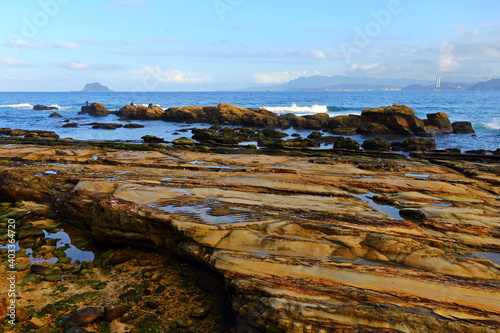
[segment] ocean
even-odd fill
[[[360,114],[363,109],[392,105],[394,103],[407,105],[415,110],[417,116],[424,119],[427,113],[446,112],[451,121],[471,121],[477,135],[445,135],[435,136],[439,149],[458,148],[465,150],[479,149],[494,150],[500,147],[500,92],[413,92],[389,91],[387,92],[122,92],[100,93],[42,92],[0,92],[0,128],[55,131],[63,138],[71,138],[79,140],[111,140],[135,142],[142,142],[141,137],[145,135],[155,135],[169,141],[182,136],[190,137],[190,133],[173,134],[182,129],[208,127],[212,126],[207,124],[191,124],[169,123],[162,121],[128,121],[141,124],[146,127],[135,129],[121,128],[114,130],[94,129],[85,125],[93,122],[126,123],[114,115],[96,118],[86,115],[77,115],[85,101],[103,103],[108,110],[115,110],[132,102],[138,105],[158,104],[164,109],[176,106],[201,106],[225,103],[248,108],[265,108],[276,113],[293,113],[299,115],[327,112],[332,116],[348,114]],[[37,104],[58,107],[63,118],[53,118],[47,117],[54,111],[35,111],[31,109]],[[78,128],[63,128],[65,119],[79,124]],[[287,133],[292,134],[297,132],[306,137],[310,131],[296,131],[290,128]],[[361,142],[372,137],[356,135],[351,137]],[[392,141],[403,138],[391,137]]]

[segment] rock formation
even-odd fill
[[[159,120],[162,116],[165,111],[158,106],[151,107],[153,108],[140,105],[141,106],[137,106],[127,105],[119,109],[115,114],[121,117],[121,119],[132,120]]]
[[[500,203],[498,164],[451,161],[444,166],[402,158],[391,160],[361,158],[322,152],[321,159],[264,155],[238,155],[168,150],[138,151],[72,147],[58,148],[35,146],[7,145],[0,148],[0,159],[13,162],[0,165],[0,195],[12,201],[21,199],[52,204],[61,216],[86,223],[95,237],[107,243],[127,244],[172,252],[223,278],[226,301],[237,316],[232,332],[325,332],[329,331],[402,332],[491,332],[500,329],[500,276],[498,235]]]
[[[41,111],[54,110],[59,110],[59,108],[54,106],[37,105],[36,104],[33,108],[33,110]]]
[[[105,106],[99,103],[93,103],[89,106],[82,106],[81,110],[78,114],[88,114],[92,116],[96,116],[100,117],[103,116],[107,116],[109,113]]]

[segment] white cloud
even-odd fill
[[[68,62],[55,63],[52,65],[59,67],[65,68],[71,70],[87,70],[91,69],[91,66],[89,64],[78,61],[66,61]]]
[[[174,82],[179,83],[204,83],[213,81],[213,80],[210,74],[206,72],[183,71],[175,69],[166,69],[156,66],[145,66],[139,69],[130,71],[130,73],[143,79],[150,78],[157,81],[166,83],[170,83]]]
[[[70,42],[63,41],[41,42],[30,42],[22,40],[15,40],[13,39],[6,43],[0,44],[0,45],[12,47],[30,48],[37,49],[59,48],[63,48],[72,50],[76,50],[80,49],[78,45],[74,43]]]
[[[311,50],[310,52],[313,57],[317,59],[325,59],[327,58],[326,54],[322,51],[316,50]]]
[[[23,60],[14,58],[5,57],[1,59],[0,60],[0,65],[7,66],[12,66],[10,67],[19,66],[32,66],[34,65]]]
[[[455,47],[452,43],[444,42],[441,46],[440,53],[438,61],[438,70],[441,72],[452,72],[457,70],[461,67],[459,62],[454,55],[454,51]]]
[[[389,66],[378,63],[374,63],[370,64],[363,65],[357,64],[352,64],[349,69],[349,73],[352,75],[360,75],[375,76],[388,73],[393,72],[400,70],[400,67],[396,65]]]
[[[314,72],[308,71],[289,71],[283,70],[285,71],[275,72],[257,73],[253,75],[254,81],[260,84],[277,84],[284,83],[297,78],[301,76],[308,76],[321,74],[315,70]]]
[[[53,46],[67,49],[74,50],[78,50],[79,48],[79,46],[77,44],[69,42],[59,41],[55,41],[51,43]]]

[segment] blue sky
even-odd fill
[[[301,76],[331,75],[432,79],[436,76],[471,76],[486,80],[500,75],[500,2],[481,0],[359,0],[355,1],[335,0],[192,0],[182,1],[160,0],[39,0],[35,1],[9,1],[2,5],[2,19],[0,23],[0,91],[65,91],[81,89],[85,83],[98,81],[116,91],[225,90],[283,83]]]

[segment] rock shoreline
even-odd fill
[[[238,155],[225,148],[170,148],[160,144],[130,146],[65,146],[53,138],[50,145],[16,144],[2,145],[0,151],[0,196],[9,201],[26,200],[49,205],[62,218],[85,223],[95,239],[102,242],[146,247],[176,256],[218,276],[219,294],[235,313],[230,332],[291,332],[341,330],[351,331],[488,332],[500,328],[500,303],[496,301],[500,285],[499,199],[500,165],[498,160],[468,162],[434,156],[427,161],[384,151],[291,149],[241,150]],[[200,278],[205,285],[214,279]]]

